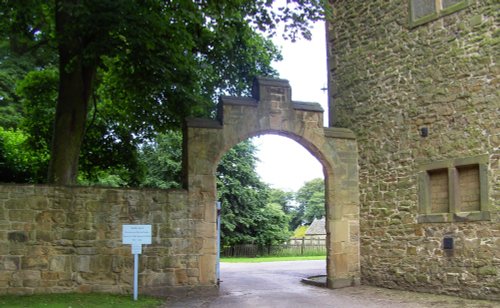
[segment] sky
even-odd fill
[[[328,101],[327,92],[320,89],[327,87],[327,64],[324,22],[317,22],[312,31],[312,40],[308,41],[304,39],[298,40],[294,43],[283,40],[279,34],[273,39],[274,43],[282,48],[283,61],[273,64],[274,68],[278,70],[280,78],[289,80],[292,90],[292,100],[310,102],[316,102],[321,104],[324,110],[324,120],[328,119]],[[274,135],[264,135],[253,139],[258,149],[257,157],[260,161],[257,165],[257,172],[261,177],[263,181],[269,184],[274,188],[296,192],[306,182],[316,178],[323,178],[322,165],[308,151],[296,142],[288,138]]]

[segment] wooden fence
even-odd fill
[[[223,247],[221,250],[221,257],[248,257],[271,256],[307,256],[326,255],[325,239],[314,239],[314,241],[310,241],[309,239],[292,239],[288,242],[281,245],[262,245],[248,244],[236,245],[228,247]]]

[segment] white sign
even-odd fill
[[[122,225],[122,238],[123,244],[133,244],[131,245],[138,244],[138,245],[145,244],[151,244],[152,240],[152,229],[151,225]]]
[[[122,225],[122,240],[123,244],[131,244],[132,252],[134,256],[134,265],[133,288],[133,299],[137,301],[138,291],[138,255],[142,253],[142,244],[152,244],[152,225]]]

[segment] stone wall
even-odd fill
[[[467,8],[414,28],[409,27],[408,1],[398,0],[385,1],[333,0],[334,16],[328,30],[330,94],[330,124],[352,129],[357,136],[360,159],[360,192],[361,266],[363,283],[394,288],[450,294],[466,297],[500,299],[500,129],[499,68],[498,1],[470,1]],[[445,249],[445,238],[453,238],[453,249]],[[431,185],[433,196],[426,193],[430,180],[437,186]],[[469,177],[481,180],[481,186],[477,182],[466,184]],[[472,201],[460,208],[459,204],[468,198]],[[433,200],[429,206],[425,206],[426,200]]]
[[[197,234],[198,219],[192,217],[193,210],[188,206],[186,190],[142,190],[81,187],[63,187],[23,185],[0,185],[0,294],[10,293],[17,294],[68,292],[105,292],[122,293],[131,292],[133,275],[133,258],[130,245],[123,245],[121,235],[122,224],[151,224],[153,235],[152,245],[143,245],[143,253],[140,257],[139,284],[141,293],[167,292],[168,287],[185,287],[203,285],[199,259],[201,240]]]

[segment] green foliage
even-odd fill
[[[282,242],[289,238],[290,234],[288,230],[288,218],[279,204],[268,204],[268,186],[261,181],[255,170],[256,159],[255,152],[255,146],[248,140],[230,149],[222,158],[217,170],[217,186],[219,199],[222,203],[221,238],[223,246],[230,246],[236,244],[254,243],[260,245],[267,245]]]
[[[139,163],[137,155],[136,143],[128,130],[109,119],[109,110],[102,104],[102,111],[92,119],[87,128],[87,133],[83,145],[83,150],[80,156],[80,174],[78,180],[79,184],[88,185],[123,186],[139,185],[142,177],[142,167]],[[23,114],[19,125],[27,135],[25,148],[29,151],[34,151],[48,159],[49,149],[53,131],[52,127],[57,97],[58,77],[58,70],[51,68],[27,72],[26,76],[17,82],[16,94],[22,106]],[[48,163],[47,159],[40,160],[41,166],[32,166],[26,172],[30,174],[24,177],[16,177],[17,181],[26,181],[22,179],[28,177],[37,182],[44,182],[47,174],[38,174],[47,172]],[[37,170],[37,175],[32,173]]]
[[[273,1],[228,0],[222,1],[136,1],[110,0],[74,2],[72,1],[6,0],[0,2],[0,109],[3,115],[0,126],[13,129],[20,123],[25,123],[24,129],[31,137],[30,143],[35,149],[52,148],[54,155],[64,155],[76,148],[81,150],[80,160],[73,157],[54,161],[80,161],[82,177],[91,183],[102,171],[123,170],[129,174],[120,176],[125,181],[122,185],[139,185],[144,174],[137,157],[137,146],[155,137],[158,132],[179,129],[182,121],[186,116],[208,116],[214,112],[214,99],[221,94],[241,95],[249,92],[252,80],[256,75],[277,76],[270,63],[281,58],[278,50],[264,33],[273,34],[278,25],[284,25],[290,38],[294,39],[298,34],[308,38],[310,23],[323,18],[327,2],[320,0],[292,0],[277,10],[272,7]],[[85,121],[87,110],[90,116],[86,125],[76,124],[77,129],[57,126],[53,137],[59,141],[56,148],[48,146],[52,131],[52,118],[76,117],[77,121]],[[70,73],[82,71],[79,78],[61,78],[58,83],[56,70],[62,67],[59,76],[74,76]],[[25,119],[21,119],[21,100],[33,109],[25,108]],[[47,110],[58,96],[58,112]],[[61,131],[72,131],[76,138],[63,138]],[[65,140],[79,140],[69,146],[64,145]],[[18,94],[13,90],[22,79]],[[80,141],[83,130],[86,138]],[[85,107],[80,109],[73,101]]]
[[[127,186],[130,179],[129,180],[128,170],[124,169],[115,168],[111,168],[107,170],[102,170],[98,169],[91,173],[89,177],[88,173],[85,177],[84,173],[80,173],[78,180],[79,185],[94,185],[101,186],[120,187]]]
[[[266,205],[262,210],[261,208],[262,219],[255,230],[257,234],[257,243],[267,245],[276,245],[281,244],[285,242],[290,238],[291,232],[288,231],[289,218],[282,209],[280,205],[275,203],[271,203]]]
[[[202,24],[204,17],[209,11],[189,11],[175,10],[168,19],[179,19],[180,24],[163,38],[154,36],[147,44],[152,50],[144,49],[142,43],[125,56],[103,57],[102,82],[99,89],[99,96],[116,104],[114,118],[128,126],[136,135],[150,137],[156,132],[179,128],[183,119],[188,116],[208,116],[214,109],[214,101],[218,95],[225,94],[235,95],[248,94],[253,78],[258,75],[276,76],[276,71],[271,68],[271,63],[281,58],[280,53],[270,41],[252,30],[247,23],[222,21],[212,28]],[[152,29],[148,35],[159,32]]]
[[[20,99],[23,110],[23,117],[21,123],[23,130],[29,134],[29,143],[32,149],[41,150],[49,153],[49,149],[52,136],[52,124],[55,113],[55,107],[57,98],[58,72],[54,67],[49,69],[31,71],[26,74],[25,77],[17,82],[16,92]]]
[[[311,223],[315,218],[319,219],[325,216],[325,201],[324,184],[323,189],[319,191],[314,192],[306,204],[305,209],[304,215],[304,219],[307,223]]]
[[[6,128],[17,128],[22,119],[22,107],[16,92],[16,85],[18,81],[23,79],[28,72],[34,70],[41,70],[48,66],[52,66],[55,62],[55,55],[50,52],[54,49],[47,42],[47,38],[46,33],[50,32],[48,28],[47,18],[50,19],[48,8],[52,2],[46,3],[46,1],[34,0],[26,0],[22,1],[10,0],[5,0],[0,2],[0,113],[2,116],[0,119],[0,126]]]
[[[48,161],[48,157],[46,152],[32,150],[28,145],[29,135],[20,130],[9,129],[7,130],[1,127],[0,128],[0,182],[35,182],[45,175],[46,168]]]
[[[80,183],[89,185],[96,184],[103,185],[102,178],[106,174],[121,180],[113,182],[117,185],[122,186],[139,186],[143,179],[144,173],[144,167],[139,158],[139,154],[137,149],[138,143],[133,137],[131,133],[124,126],[112,124],[110,119],[106,117],[104,112],[94,118],[93,124],[87,127],[87,134],[82,146],[82,150],[80,156]]]
[[[177,131],[171,131],[166,133],[160,134],[156,137],[154,141],[143,146],[140,156],[141,162],[144,164],[147,171],[144,179],[142,185],[146,187],[157,187],[166,189],[171,188],[181,188],[182,146],[182,134]]]
[[[8,57],[9,50],[7,41],[0,41],[0,114],[2,115],[0,118],[0,126],[6,128],[17,128],[18,125],[22,117],[22,108],[15,91],[17,81],[25,74],[27,69],[31,68],[31,63],[24,58],[14,61]]]
[[[255,171],[256,158],[254,155],[255,148],[251,142],[246,141],[237,145],[228,151],[222,158],[217,169],[217,183],[218,199],[222,201],[221,222],[221,242],[223,246],[229,246],[235,244],[255,242],[257,233],[255,231],[258,221],[263,220],[262,213],[258,210],[265,207],[267,199],[265,192],[265,184],[261,182]]]
[[[302,224],[311,224],[315,217],[319,219],[325,215],[325,190],[324,179],[318,178],[307,182],[300,188],[296,194],[295,199],[298,204],[298,206],[293,214],[292,221],[292,225],[293,229]]]
[[[39,308],[43,307],[60,308],[65,308],[69,307],[78,308],[92,307],[101,308],[115,307],[128,308],[135,308],[158,307],[163,304],[163,300],[148,296],[140,295],[138,301],[134,301],[130,295],[102,294],[93,293],[87,294],[66,293],[62,294],[46,294],[26,295],[22,296],[16,295],[0,295],[0,307],[18,308],[24,307]]]
[[[319,256],[326,257],[326,246],[319,246],[303,246],[305,247],[297,246],[284,246],[280,249],[276,249],[272,254],[273,256],[282,257],[288,257],[301,256],[306,257]]]
[[[269,188],[269,198],[268,202],[271,203],[276,203],[280,205],[283,211],[287,214],[291,212],[293,208],[294,194],[293,192],[287,192],[280,189],[273,188]]]

